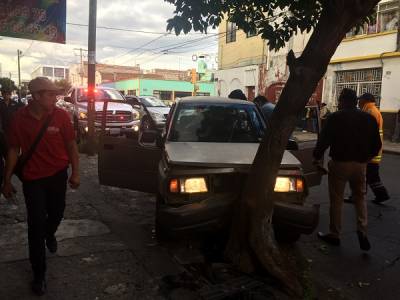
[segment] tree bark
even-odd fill
[[[379,1],[375,0],[364,1],[354,0],[338,0],[336,1],[324,1],[325,5],[319,21],[313,32],[309,41],[301,56],[296,58],[293,52],[289,53],[287,58],[290,74],[271,118],[270,125],[260,145],[249,174],[239,202],[234,213],[231,232],[225,255],[229,259],[244,272],[253,272],[259,265],[282,283],[288,293],[293,296],[301,297],[303,292],[298,275],[292,266],[280,252],[279,248],[272,236],[273,232],[271,224],[273,211],[273,192],[275,181],[287,142],[294,128],[300,114],[304,108],[320,80],[325,73],[330,60],[346,33],[364,17],[370,13]]]

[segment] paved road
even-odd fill
[[[342,245],[338,248],[327,246],[318,240],[315,235],[303,237],[300,244],[304,254],[310,261],[315,283],[321,299],[337,299],[342,297],[346,299],[399,299],[400,291],[399,279],[400,271],[400,156],[386,154],[381,165],[381,175],[386,186],[391,194],[392,200],[385,205],[379,206],[375,205],[370,202],[373,198],[372,194],[369,190],[367,197],[368,201],[369,233],[372,249],[368,254],[364,254],[360,251],[355,231],[356,227],[354,208],[352,204],[344,204],[343,227]],[[327,191],[327,179],[325,178],[322,185],[311,190],[310,201],[321,204],[321,218],[318,230],[325,232],[328,228],[328,215],[329,203]]]
[[[164,299],[160,295],[161,277],[182,272],[180,266],[168,254],[166,250],[155,243],[152,233],[154,198],[145,194],[99,186],[97,178],[97,159],[82,156],[82,185],[78,191],[69,190],[67,194],[67,206],[64,220],[57,234],[59,249],[56,255],[48,254],[48,292],[44,299],[130,299]],[[20,185],[15,181],[18,191],[17,206],[6,204],[4,198],[0,200],[0,299],[35,299],[30,290],[31,271],[27,256],[25,212]]]

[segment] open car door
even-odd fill
[[[298,147],[298,150],[291,150],[291,153],[297,157],[301,161],[304,173],[307,183],[309,187],[320,185],[323,173],[313,164],[313,151],[316,145],[321,126],[321,123],[319,117],[319,110],[317,106],[306,106],[302,114],[294,131],[292,136],[297,143]]]
[[[110,136],[105,133],[106,123],[106,116],[108,101],[104,101],[101,125],[102,128],[99,143],[98,166],[98,175],[100,184],[117,187],[130,189],[138,191],[153,193],[157,193],[158,166],[161,155],[161,148],[155,145],[149,147],[139,144],[137,135]]]
[[[98,174],[100,184],[117,187],[130,189],[144,192],[157,193],[158,166],[161,155],[161,149],[158,147],[145,147],[139,144],[136,138],[119,137],[107,136],[103,136],[100,140],[98,159]]]

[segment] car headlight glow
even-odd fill
[[[302,178],[296,177],[284,177],[278,176],[276,179],[275,187],[274,188],[274,192],[303,192],[304,190],[304,183]]]
[[[197,178],[193,178],[171,179],[170,182],[170,192],[175,193],[186,193],[190,194],[195,193],[203,193],[208,192],[206,181],[204,177],[195,177]]]
[[[80,112],[79,113],[79,119],[87,119],[87,113],[86,113],[82,111]]]

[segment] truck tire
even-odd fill
[[[290,229],[286,227],[277,225],[274,224],[273,226],[275,238],[278,243],[288,244],[292,244],[298,241],[301,235],[301,234]]]

